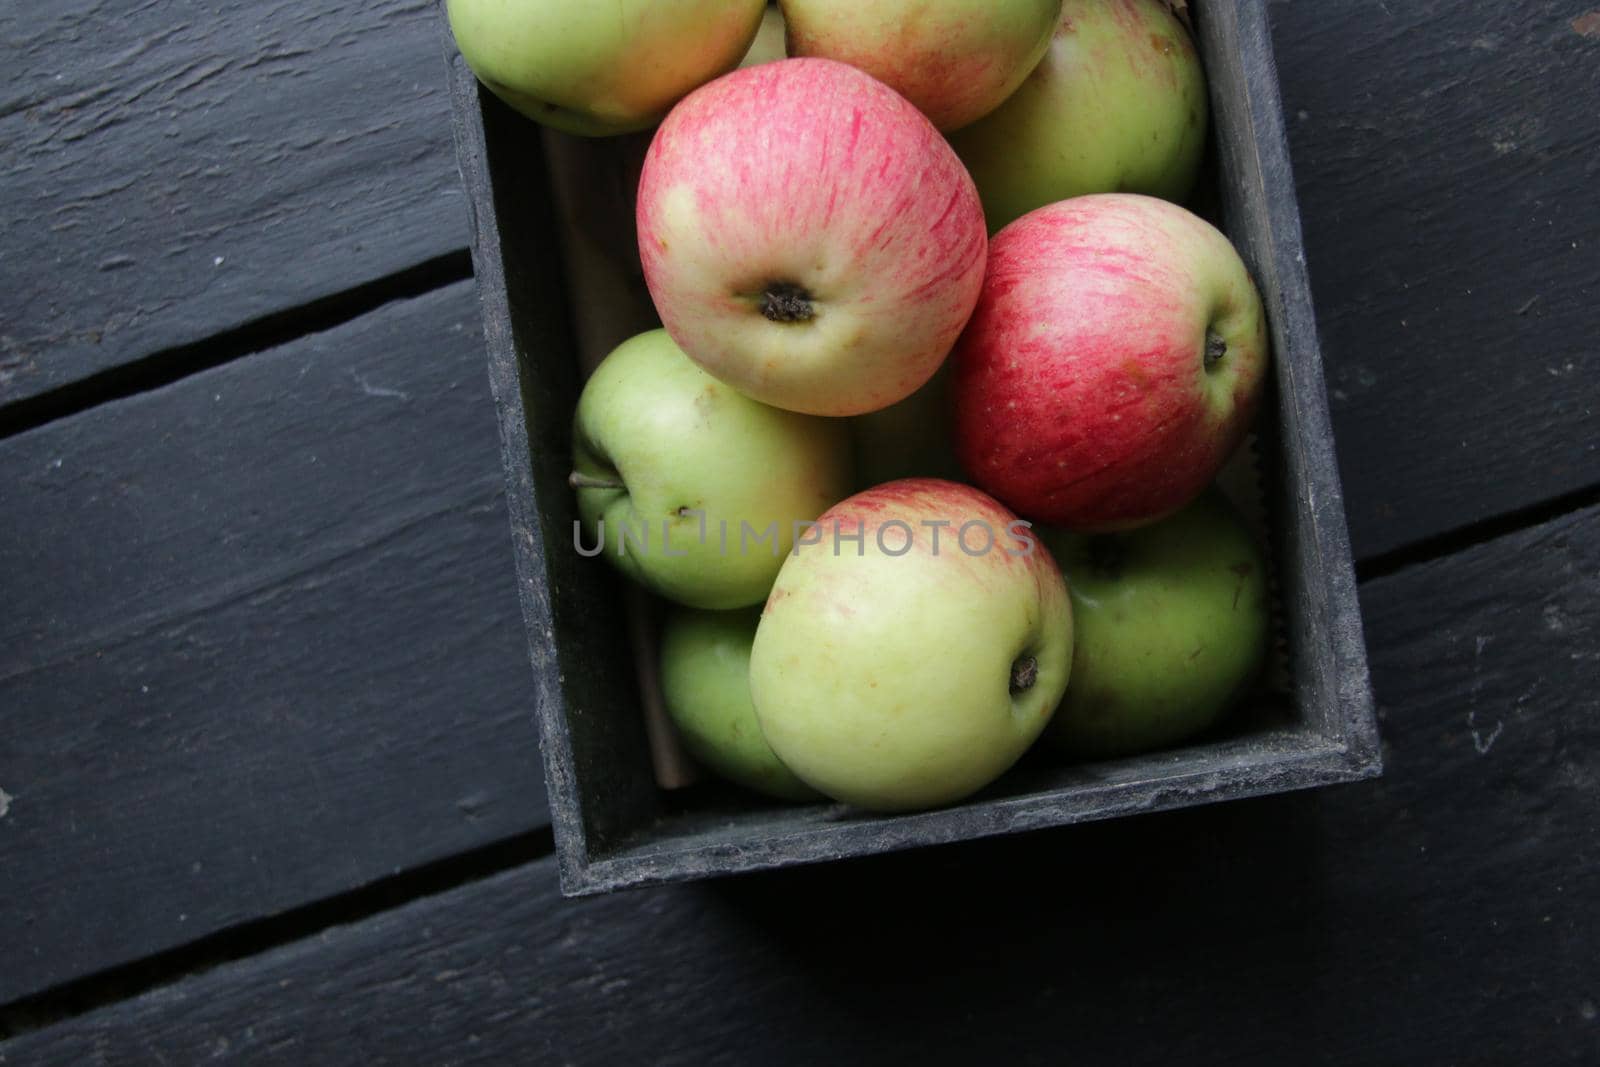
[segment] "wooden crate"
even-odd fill
[[[1345,782],[1379,774],[1380,757],[1356,592],[1264,0],[1212,0],[1191,4],[1211,92],[1214,153],[1206,199],[1258,282],[1270,320],[1274,375],[1257,434],[1286,657],[1287,685],[1236,716],[1231,731],[1186,747],[1138,758],[1071,766],[1031,757],[969,801],[936,811],[883,817],[835,805],[778,806],[714,784],[668,792],[654,783],[620,580],[600,561],[581,558],[573,548],[574,497],[568,486],[571,416],[581,383],[549,173],[537,127],[479,88],[445,32],[459,161],[471,208],[474,258],[500,426],[519,587],[536,684],[535,704],[563,891],[572,895],[847,857]]]

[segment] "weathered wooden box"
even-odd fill
[[[1212,96],[1214,151],[1211,192],[1220,223],[1241,251],[1263,293],[1271,324],[1276,375],[1259,435],[1271,543],[1287,646],[1287,687],[1236,717],[1231,732],[1188,747],[1142,758],[1069,766],[1030,758],[966,804],[919,814],[877,817],[835,805],[775,806],[711,784],[669,793],[653,780],[619,580],[571,546],[575,503],[568,487],[570,422],[580,382],[547,167],[533,125],[480,89],[445,33],[459,160],[473,216],[473,252],[501,433],[519,588],[536,682],[536,707],[563,892],[572,895],[880,852],[1344,782],[1378,774],[1380,758],[1356,593],[1264,0],[1206,0],[1190,4]]]

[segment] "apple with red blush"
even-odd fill
[[[975,482],[1026,518],[1083,532],[1131,529],[1176,512],[1201,492],[1243,440],[1261,395],[1269,355],[1262,302],[1243,262],[1224,234],[1197,216],[1164,200],[1132,194],[1102,194],[1069,199],[1027,214],[994,236],[979,304],[953,355],[952,386],[957,455]]]
[[[978,489],[948,481],[916,478],[894,481],[848,497],[822,514],[785,561],[761,615],[750,657],[750,689],[761,731],[779,760],[800,779],[836,800],[871,810],[902,811],[951,803],[981,788],[1009,768],[1042,732],[1066,688],[1072,658],[1073,624],[1066,586],[1052,557],[1013,514]]]
[[[877,410],[906,397],[926,382],[945,359],[971,312],[982,284],[988,234],[972,180],[945,139],[917,109],[888,87],[843,62],[806,58],[781,60],[735,71],[696,90],[675,106],[656,133],[643,166],[635,211],[640,254],[647,286],[666,330],[690,357],[712,375],[762,403],[814,415],[847,416]]]
[[[878,78],[908,98],[942,130],[954,130],[973,122],[1002,104],[1038,64],[1056,27],[1062,0],[781,0],[790,56],[820,56],[849,63]]]

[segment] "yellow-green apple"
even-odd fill
[[[786,58],[785,28],[780,8],[769,5],[764,14],[756,37],[740,64],[741,67],[754,66]]]
[[[961,332],[981,288],[987,238],[978,197],[964,168],[940,133],[900,95],[853,67],[825,59],[786,59],[736,71],[693,92],[675,107],[656,133],[643,167],[635,215],[646,282],[665,327],[692,358],[718,378],[764,403],[812,414],[844,417],[882,408],[908,395],[929,379]]]
[[[909,99],[942,130],[956,130],[992,111],[1017,89],[1043,55],[1056,23],[1062,0],[820,0],[781,0],[790,55],[823,57],[849,63],[878,78]]]
[[[612,0],[600,4],[581,0],[447,0],[447,14],[457,44],[468,65],[487,88],[521,112],[542,123],[576,134],[607,135],[646,128],[657,122],[677,100],[696,87],[736,67],[754,39],[766,6],[763,0]]]
[[[1076,627],[1071,681],[1047,735],[1069,754],[1090,757],[1124,756],[1177,744],[1211,728],[1255,680],[1267,651],[1269,627],[1265,568],[1261,553],[1242,519],[1222,494],[1212,489],[1175,515],[1152,525],[1124,533],[1088,535],[1041,527],[1039,533],[1068,579]]]
[[[573,531],[575,549],[586,556],[603,555],[627,575],[674,601],[696,607],[726,609],[763,601],[793,542],[797,523],[807,523],[850,491],[849,438],[843,423],[780,410],[750,400],[697,368],[662,329],[628,339],[603,360],[584,387],[575,414],[572,481],[582,522]]]
[[[785,562],[761,616],[750,660],[751,690],[762,732],[781,761],[806,783],[839,801],[876,811],[910,810],[946,804],[973,793],[1007,770],[1044,728],[1069,680],[1073,620],[1065,584],[1050,555],[1013,514],[976,488],[936,479],[904,479],[855,494],[825,512]]]
[[[759,606],[732,611],[717,612],[678,608],[664,623],[661,640],[660,681],[663,703],[686,748],[698,761],[729,781],[780,799],[799,801],[819,799],[819,795],[793,775],[775,755],[760,731],[750,694],[749,667],[751,648],[760,614]]]
[[[973,175],[982,199],[991,233],[1031,210],[1070,197],[1103,192],[1135,192],[1181,201],[1193,188],[1204,147],[1208,109],[1204,76],[1194,43],[1164,0],[1065,0],[1058,28],[1043,59],[1002,106],[952,137],[952,142]]]
[[[952,445],[949,406],[949,364],[947,360],[927,383],[909,396],[888,407],[850,419],[858,488],[864,489],[905,477],[933,477],[959,481],[965,479]]]
[[[957,455],[977,484],[1031,520],[1087,531],[1126,529],[1172,514],[1200,493],[1240,443],[1258,404],[1269,353],[1262,303],[1241,259],[1223,234],[1202,219],[1164,200],[1132,194],[1102,194],[1076,198],[1033,211],[995,235],[980,303],[953,356],[952,386]]]

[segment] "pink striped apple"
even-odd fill
[[[957,455],[976,483],[1028,518],[1087,532],[1133,528],[1174,513],[1203,491],[1244,437],[1261,392],[1269,349],[1261,301],[1241,259],[1223,234],[1191,212],[1162,200],[1133,194],[1100,194],[1066,200],[1031,212],[1002,230],[993,241],[983,296],[952,359]]]
[[[823,59],[789,59],[735,71],[693,92],[668,113],[645,158],[637,201],[637,227],[645,279],[665,327],[685,352],[709,373],[760,402],[809,414],[843,416],[881,409],[918,389],[940,366],[970,315],[981,287],[987,240],[981,207],[970,177],[943,137],[909,102],[881,83],[845,64]]]

